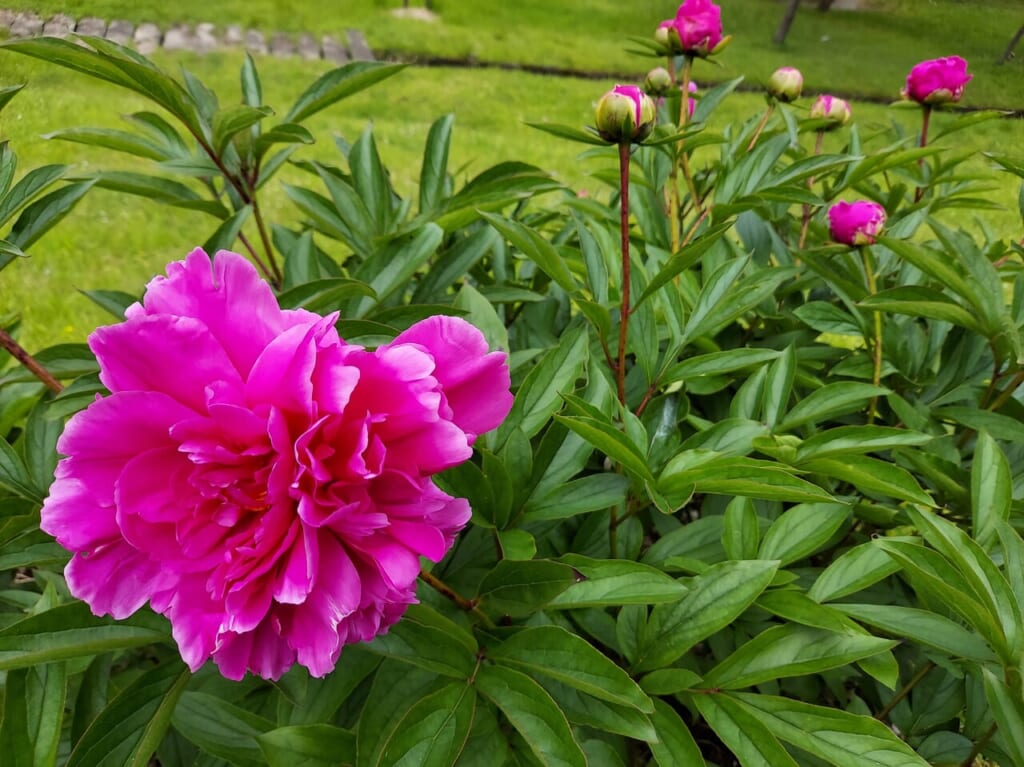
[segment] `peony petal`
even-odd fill
[[[205,411],[207,387],[216,380],[240,390],[242,380],[220,343],[212,337],[201,322],[194,319],[161,315],[142,317],[116,325],[97,328],[89,337],[89,344],[101,366],[100,379],[112,392],[137,391],[161,392],[198,412]]]
[[[97,615],[109,614],[118,619],[126,618],[144,605],[153,592],[165,587],[174,580],[173,574],[165,573],[158,564],[123,541],[116,541],[97,548],[87,555],[76,554],[65,569],[65,576],[72,595],[88,603],[93,613]]]
[[[502,352],[489,353],[486,341],[478,329],[460,318],[437,316],[418,322],[396,338],[392,345],[408,343],[422,346],[436,362],[433,374],[441,385],[452,414],[451,420],[468,434],[471,444],[476,436],[497,427],[511,410],[510,376],[507,364],[507,355]]]

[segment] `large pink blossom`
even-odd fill
[[[70,420],[57,447],[64,457],[42,511],[42,527],[74,554],[65,574],[73,594],[89,603],[94,612],[124,618],[147,603],[169,618],[183,658],[193,670],[212,657],[226,677],[239,679],[248,671],[275,679],[297,661],[318,677],[332,670],[345,643],[369,640],[395,623],[413,601],[421,556],[440,561],[471,514],[467,501],[445,495],[430,476],[468,459],[476,436],[499,425],[512,405],[505,353],[489,352],[482,334],[464,320],[433,316],[373,351],[341,341],[334,327],[336,317],[280,309],[269,287],[242,256],[221,250],[213,260],[198,249],[150,283],[142,303],[131,306],[121,324],[96,329],[89,340],[110,393]]]
[[[720,7],[709,0],[685,0],[678,8],[677,13],[673,21],[673,28],[678,36],[681,51],[703,57],[711,54],[723,39]]]
[[[927,105],[956,102],[961,99],[966,85],[973,77],[967,73],[968,62],[959,56],[951,56],[942,58],[920,62],[912,68],[906,79],[906,85],[902,92],[903,97]]]

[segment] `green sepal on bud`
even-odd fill
[[[663,96],[673,88],[674,84],[673,78],[669,71],[663,67],[656,67],[647,73],[643,85],[643,89],[646,94],[652,97],[659,97]]]
[[[597,105],[595,112],[595,126],[598,133],[605,141],[617,144],[640,143],[652,132],[656,121],[656,108],[654,102],[636,85],[616,85],[613,89],[602,96]]]
[[[799,98],[802,92],[803,80],[801,72],[793,67],[783,67],[776,70],[771,76],[766,84],[766,88],[769,94],[779,101],[790,103]]]

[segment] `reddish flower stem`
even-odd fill
[[[767,107],[747,147],[748,152],[752,151],[756,145],[762,133],[775,109],[775,104],[773,100]]]
[[[798,248],[802,250],[804,248],[809,227],[809,223],[811,215],[811,209],[809,204],[804,204],[803,209],[803,216],[800,235],[798,243]],[[824,131],[818,130],[814,151],[815,156],[820,155],[822,150],[824,135]],[[812,176],[808,178],[808,187],[809,191],[813,187],[814,177]]]
[[[629,191],[630,143],[624,142],[619,144],[620,196],[621,204],[620,225],[622,273],[620,325],[617,362],[615,368],[619,401],[624,407],[626,403],[625,383],[626,367],[625,361],[627,341],[628,325],[630,313],[630,284]]]
[[[927,139],[932,109],[930,105],[923,105],[922,128],[919,143],[919,148],[925,148],[927,145]],[[920,202],[924,192],[924,186],[920,186],[916,188],[914,202]],[[921,157],[918,162],[920,167],[923,169],[925,162],[925,158]]]
[[[464,610],[471,613],[486,626],[493,628],[494,624],[487,615],[480,610],[476,600],[471,600],[461,596],[445,583],[428,571],[421,571],[419,576],[422,581]]]
[[[52,374],[35,359],[9,334],[4,329],[0,328],[0,345],[6,350],[22,365],[52,391],[59,394],[65,388]]]

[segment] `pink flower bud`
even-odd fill
[[[675,29],[675,19],[668,19],[661,22],[658,26],[655,32],[654,38],[657,43],[665,48],[670,54],[678,54],[682,53],[682,49],[679,36]]]
[[[722,10],[710,0],[686,0],[679,7],[673,23],[682,51],[687,54],[705,57],[714,52],[723,40],[720,16]]]
[[[966,83],[972,79],[972,75],[967,74],[967,61],[957,55],[956,56],[923,61],[915,65],[907,76],[905,88],[901,91],[903,98],[927,105],[931,105],[956,102],[961,99]]]
[[[851,111],[848,101],[829,95],[820,95],[811,106],[809,113],[810,119],[822,119],[830,121],[832,125],[826,126],[826,130],[847,124],[851,118]]]
[[[767,85],[768,93],[780,101],[790,103],[800,97],[803,85],[803,77],[800,71],[793,67],[783,67],[776,70],[769,79]]]
[[[698,87],[696,83],[691,80],[688,84],[688,92],[690,96],[688,103],[688,116],[692,119],[696,106],[696,101],[692,96],[698,92]]]
[[[886,220],[886,214],[883,206],[871,201],[858,201],[851,203],[840,201],[830,207],[828,213],[831,236],[836,242],[852,246],[873,244],[883,228]]]
[[[656,118],[656,109],[653,101],[637,85],[616,85],[612,90],[603,95],[598,103],[595,112],[596,127],[600,136],[609,142],[618,143],[640,142],[649,135],[654,126]]]

